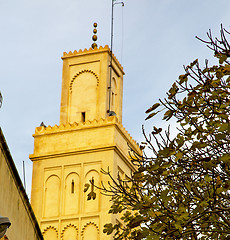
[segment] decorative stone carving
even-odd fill
[[[83,228],[81,232],[81,234],[82,240],[99,240],[99,230],[98,226],[94,223],[92,222],[88,222]]]
[[[61,240],[77,240],[78,238],[78,230],[76,226],[72,224],[68,224],[67,227],[66,225],[62,231],[61,236]]]
[[[43,234],[44,240],[54,240],[58,239],[58,232],[56,228],[52,226],[50,226],[46,228],[43,232]]]
[[[84,73],[92,73],[95,77],[97,80],[97,87],[99,84],[99,79],[97,75],[93,71],[89,70],[83,70],[79,72],[80,73],[75,74],[70,83],[70,91],[72,91],[72,87],[75,80],[78,76]]]

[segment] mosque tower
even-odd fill
[[[134,167],[129,159],[128,150],[128,145],[138,152],[141,150],[122,125],[123,68],[111,51],[108,46],[98,48],[94,43],[93,48],[66,53],[62,55],[63,65],[62,88],[60,115],[60,124],[52,127],[40,126],[35,129],[34,140],[34,152],[29,156],[33,163],[33,168],[31,198],[31,203],[45,240],[90,240],[113,239],[103,233],[103,226],[107,223],[119,221],[117,216],[108,214],[111,205],[110,198],[101,194],[99,190],[92,183],[98,186],[109,181],[108,176],[101,173],[101,169],[110,170],[113,177],[117,178],[118,173],[123,178],[130,175]]]

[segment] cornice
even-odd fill
[[[30,154],[29,157],[32,161],[36,161],[41,160],[54,158],[68,156],[81,154],[85,154],[95,152],[100,152],[104,151],[113,150],[117,147],[115,146],[111,146],[112,145],[108,146],[100,147],[95,147],[92,149],[79,149],[74,151],[70,151],[66,152],[67,151],[55,153],[47,153],[43,155],[34,154]]]

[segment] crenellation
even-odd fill
[[[72,124],[74,127],[77,127],[79,124],[75,122]]]
[[[118,120],[116,116],[111,116],[105,119],[103,118],[98,119],[100,120],[95,119],[92,121],[87,120],[86,122],[82,122],[76,123],[78,122],[70,123],[65,124],[67,125],[62,124],[58,125],[55,124],[53,127],[49,125],[48,127],[40,126],[35,129],[35,133],[33,136],[41,135],[46,134],[50,134],[59,132],[63,132],[71,130],[80,130],[86,128],[92,128],[108,125],[114,124],[118,126],[119,128],[130,142],[135,146],[138,146],[137,142],[135,141],[124,127]]]
[[[60,130],[64,130],[65,129],[65,125],[64,124],[60,124],[59,127]]]
[[[65,52],[63,52],[63,56],[62,59],[67,57],[71,57],[81,54],[85,54],[95,52],[106,51],[110,52],[110,49],[108,45],[103,46],[105,47],[99,46],[101,47],[93,49],[90,47],[89,49],[85,48],[84,50],[80,49],[79,51],[75,50],[73,51],[75,52],[69,51],[69,53]],[[122,71],[123,71],[123,67],[122,66],[114,54],[112,52],[113,59]]]

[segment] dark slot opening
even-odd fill
[[[84,112],[81,113],[82,122],[85,122],[86,118],[86,113]]]
[[[72,180],[71,187],[71,192],[73,195],[74,191],[74,180]]]

